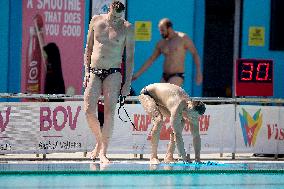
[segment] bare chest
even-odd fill
[[[115,24],[112,25],[105,21],[100,21],[96,23],[93,28],[94,32],[94,39],[103,44],[108,43],[118,44],[122,44],[124,42],[125,36],[125,28],[123,24],[124,23]]]
[[[179,53],[184,53],[185,51],[184,45],[183,41],[179,38],[175,39],[169,40],[164,40],[164,41],[161,46],[161,52],[166,55],[174,54]]]

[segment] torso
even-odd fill
[[[130,24],[121,18],[116,24],[110,23],[108,19],[107,15],[100,15],[95,18],[96,19],[93,26],[94,33],[94,37],[93,52],[91,58],[91,67],[93,67],[101,69],[118,68],[121,66],[122,56],[124,48],[125,43],[127,26]]]
[[[164,40],[160,41],[160,49],[161,53],[165,56],[165,58],[163,66],[163,72],[166,73],[170,74],[175,73],[183,73],[184,71],[184,64],[186,52],[185,46],[184,42],[183,37],[185,34],[180,32],[175,33],[177,34],[174,38],[166,40],[167,39],[162,39]]]
[[[168,83],[153,83],[155,84],[151,84],[146,87],[147,90],[155,100],[158,105],[161,105],[168,109],[170,109],[170,108],[180,104],[180,102],[185,100],[189,100],[189,97],[185,91],[181,88],[175,85]]]

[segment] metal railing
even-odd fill
[[[231,103],[246,103],[244,102],[251,103],[273,103],[280,104],[284,103],[284,99],[282,98],[274,98],[254,97],[238,97],[234,98],[218,97],[193,97],[190,99],[195,100],[200,100],[204,102],[210,102]],[[52,99],[56,99],[75,100],[83,100],[83,95],[76,95],[56,94],[37,94],[17,93],[0,93],[0,98],[15,99],[46,99],[44,100]],[[128,96],[125,101],[137,102],[139,101],[137,97],[138,96]],[[99,100],[103,100],[103,96],[101,96]]]

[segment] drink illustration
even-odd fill
[[[34,25],[29,27],[29,40],[27,53],[26,66],[26,74],[25,85],[26,91],[24,92],[35,94],[43,93],[44,82],[45,72],[45,66],[44,55],[42,49],[44,39],[43,34],[43,20],[41,16],[37,14],[34,18]]]

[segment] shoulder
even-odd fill
[[[99,15],[95,15],[91,18],[91,22],[93,22],[97,20],[100,20],[105,18],[105,14],[101,14]]]
[[[187,48],[189,48],[193,46],[193,43],[191,39],[187,34],[182,32],[178,32],[178,35],[185,46]]]
[[[124,27],[131,30],[133,29],[133,26],[130,22],[123,19],[122,19]]]
[[[125,27],[132,27],[132,24],[128,21],[127,21],[124,19],[122,19],[123,22]]]
[[[94,15],[91,19],[89,25],[92,26],[93,26],[95,22],[99,20],[103,20],[104,19],[104,15]]]
[[[185,39],[186,40],[190,39],[186,33],[177,31],[178,32],[176,32],[181,39]]]
[[[133,25],[129,22],[123,19],[123,24],[128,34],[129,33],[133,33],[134,35],[134,29]]]
[[[165,39],[161,39],[157,42],[156,47],[161,48],[162,48],[165,43]]]

